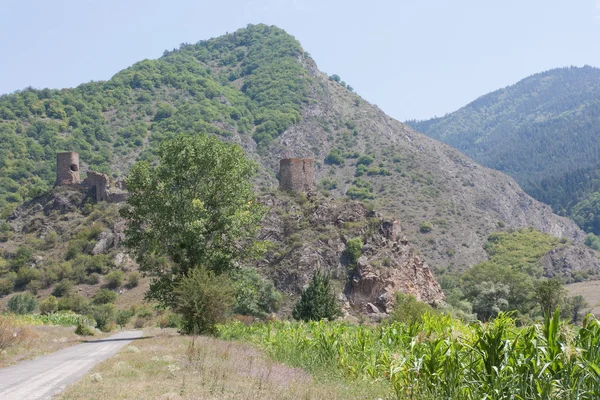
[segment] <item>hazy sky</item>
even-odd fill
[[[296,37],[313,57],[322,71],[338,74],[362,96],[397,119],[427,118],[453,111],[485,93],[513,83],[531,74],[556,67],[587,64],[600,67],[600,0],[398,0],[394,1],[312,0],[222,0],[203,1],[183,0],[0,0],[0,93],[6,93],[29,86],[59,88],[70,87],[92,80],[106,80],[120,70],[144,58],[159,58],[165,49],[171,49],[184,42],[192,43],[233,31],[250,23],[264,23],[277,25]]]

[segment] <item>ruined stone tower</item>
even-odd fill
[[[279,186],[280,190],[299,192],[308,192],[315,188],[315,180],[314,159],[310,158],[285,158],[280,160],[279,181]]]
[[[57,178],[56,185],[59,186],[69,185],[80,184],[81,182],[79,171],[79,154],[76,152],[64,152],[62,153],[57,153]]]

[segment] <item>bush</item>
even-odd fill
[[[129,288],[133,288],[138,286],[140,278],[140,273],[136,271],[132,271],[134,272],[129,273],[127,277],[127,285]]]
[[[332,289],[329,276],[319,271],[316,271],[306,290],[304,290],[299,301],[295,306],[292,314],[294,319],[306,321],[313,320],[318,321],[324,319],[333,320],[342,314]]]
[[[5,296],[13,292],[14,284],[10,279],[6,278],[0,278],[0,296]]]
[[[75,334],[82,336],[93,336],[95,333],[93,327],[97,323],[88,317],[80,317],[78,321],[76,331],[75,329]]]
[[[110,323],[115,321],[115,309],[113,304],[94,305],[91,310],[91,316],[95,319],[96,323],[96,327],[101,330],[106,332],[110,331]]]
[[[63,297],[68,295],[72,289],[73,287],[73,282],[69,280],[63,280],[57,284],[54,289],[52,293],[53,296],[58,297]]]
[[[12,316],[0,315],[0,352],[9,348],[10,347],[30,339],[34,335],[30,327],[18,323],[18,321]]]
[[[341,150],[337,149],[334,149],[330,151],[330,153],[326,156],[325,160],[325,164],[343,166],[345,161],[344,160],[343,154]]]
[[[389,317],[390,321],[397,322],[402,322],[410,325],[411,324],[420,323],[424,314],[428,312],[432,313],[435,310],[427,304],[416,300],[415,296],[404,294],[400,292],[396,292],[396,303]]]
[[[32,294],[28,293],[24,293],[22,294],[18,294],[12,297],[8,302],[8,307],[11,312],[22,315],[32,313],[38,306],[38,302]]]
[[[234,302],[234,290],[228,278],[223,275],[215,275],[213,272],[201,267],[193,270],[185,277],[181,281],[175,288],[175,293],[177,300],[175,311],[182,316],[182,331],[186,333],[214,333],[216,324],[224,320],[226,314],[230,309]]]
[[[41,302],[39,306],[40,312],[42,314],[50,314],[54,313],[59,310],[58,309],[58,301],[56,297],[51,295]]]
[[[71,294],[58,300],[58,311],[69,310],[79,314],[86,314],[89,309],[89,303],[88,299],[80,295],[75,294]]]
[[[116,319],[115,320],[118,325],[122,326],[126,325],[130,321],[134,314],[135,313],[131,310],[119,310],[116,315]]]
[[[108,287],[112,289],[116,289],[122,285],[124,278],[124,273],[121,271],[117,270],[110,273],[105,277],[107,284]]]
[[[426,221],[420,225],[419,230],[422,233],[428,233],[432,231],[433,227],[433,226],[430,222]]]
[[[114,303],[117,297],[117,293],[109,289],[100,289],[94,296],[92,300],[92,303],[98,305],[113,303]]]
[[[356,266],[357,260],[361,257],[362,253],[363,243],[362,238],[358,237],[347,240],[345,252],[348,257],[349,265],[353,268]]]
[[[259,273],[253,268],[242,268],[232,272],[231,278],[235,289],[235,301],[233,311],[238,314],[245,315],[251,315],[257,317],[262,318],[278,310],[281,300],[281,295],[274,287],[273,283],[261,277]]]

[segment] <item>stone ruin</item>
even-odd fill
[[[280,160],[279,181],[279,190],[298,192],[309,192],[315,189],[316,185],[315,181],[314,158],[285,158]]]
[[[81,182],[79,171],[79,154],[75,152],[63,152],[61,153],[57,153],[57,177],[56,186],[79,185]]]
[[[123,182],[119,180],[116,184],[112,185],[108,175],[91,170],[87,171],[87,177],[82,183],[79,173],[79,155],[75,152],[67,152],[63,153],[57,153],[57,177],[56,186],[76,186],[87,191],[96,201],[119,202],[126,200],[127,196]]]

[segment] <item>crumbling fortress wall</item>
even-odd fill
[[[81,183],[79,171],[79,154],[76,152],[63,152],[61,153],[57,153],[57,168],[56,172],[57,176],[56,186],[76,185]]]
[[[56,186],[76,185],[80,188],[88,191],[94,197],[96,201],[119,202],[126,200],[127,194],[124,190],[124,183],[118,181],[113,187],[107,174],[94,171],[88,171],[86,179],[82,182],[79,173],[79,155],[75,152],[66,152],[64,153],[57,153],[57,179]]]
[[[310,158],[285,158],[280,160],[279,181],[279,186],[280,190],[299,192],[309,192],[315,188],[315,180],[314,159]]]

